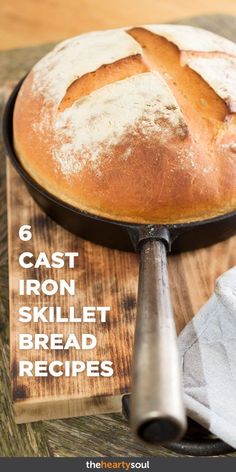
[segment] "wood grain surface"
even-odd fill
[[[4,456],[58,456],[62,457],[83,456],[104,456],[108,455],[123,456],[129,455],[136,456],[144,455],[167,456],[176,454],[167,452],[164,448],[144,445],[133,438],[128,427],[119,413],[112,414],[60,420],[39,422],[26,425],[16,425],[11,402],[9,374],[9,350],[7,272],[6,211],[4,166],[1,166],[1,214],[1,250],[0,254],[1,268],[0,280],[1,286],[1,317],[0,321],[1,335],[1,378],[0,383],[2,418],[0,437],[0,454]],[[212,292],[215,280],[222,272],[236,263],[236,238],[231,239],[207,249],[169,257],[169,268],[172,296],[177,324],[179,331],[207,299]],[[1,74],[0,78],[2,98],[11,87],[12,81],[20,78],[35,61],[48,50],[48,46],[23,50],[0,53]],[[235,35],[235,20],[228,17],[216,16],[183,21],[188,23],[197,24],[222,33],[231,38]],[[121,276],[125,279],[127,270],[129,274],[129,296],[134,300],[137,285],[137,256],[130,254],[122,254],[126,263]],[[122,315],[128,319],[131,326],[135,315],[135,308],[133,300],[128,306],[124,304],[124,298],[119,299],[123,304]],[[14,192],[23,198],[22,183],[15,180]],[[35,203],[27,196],[26,208],[30,204],[33,209]],[[47,225],[54,227],[53,233],[61,230],[48,220]],[[23,224],[22,215],[17,214],[14,218]],[[16,235],[11,244],[17,245],[19,242]],[[97,248],[102,259],[101,253],[108,250],[101,248]],[[118,264],[120,259],[113,255]],[[66,237],[63,244],[68,244]],[[3,151],[0,156],[3,160]],[[123,290],[126,294],[126,285]],[[130,325],[130,334],[132,329]]]
[[[130,391],[130,377],[138,272],[138,255],[107,249],[80,239],[62,228],[47,217],[33,201],[12,165],[8,162],[7,170],[8,186],[9,279],[10,299],[11,365],[14,408],[17,422],[21,423],[38,420],[60,418],[85,414],[121,411],[121,395]],[[86,362],[90,360],[112,360],[114,367],[114,375],[110,377],[88,377],[85,372],[75,377],[52,377],[19,377],[18,365],[20,359],[27,361],[44,360],[51,362],[55,360],[72,362],[76,360]],[[106,323],[101,323],[99,315],[97,323],[30,323],[24,324],[19,321],[18,311],[20,306],[53,307],[61,307],[63,317],[69,316],[69,306],[74,306],[77,317],[81,316],[83,307],[96,307],[107,306],[111,308]],[[73,349],[58,351],[35,350],[19,351],[19,336],[21,332],[31,334],[44,333],[49,336],[53,333],[61,333],[65,341],[70,333],[75,333],[80,344],[82,333],[88,333],[97,336],[97,346],[92,350],[77,351]],[[70,269],[67,264],[63,269],[48,269],[44,267],[37,269],[22,269],[18,260],[20,254],[25,251],[29,251],[37,258],[41,251],[45,252],[50,260],[53,252],[80,252],[74,269]],[[19,280],[28,278],[43,281],[49,279],[57,281],[75,279],[76,295],[72,296],[67,293],[63,297],[58,293],[52,296],[42,295],[19,295]],[[26,243],[17,236],[21,224],[29,224],[32,228],[32,239]]]
[[[10,345],[12,393],[16,423],[22,423],[46,419],[51,419],[120,411],[122,394],[130,392],[132,352],[136,307],[139,259],[137,254],[108,249],[83,240],[63,229],[46,216],[29,195],[21,179],[8,160],[7,165],[7,192],[9,271],[10,324],[11,347]],[[236,236],[226,241],[208,248],[169,257],[169,266],[170,282],[177,332],[181,330],[209,297],[213,290],[216,278],[223,272],[236,264]],[[56,360],[63,361],[84,360],[112,360],[115,374],[111,377],[87,377],[85,373],[74,377],[19,377],[19,360],[46,360],[50,362]],[[81,314],[83,306],[110,306],[111,310],[106,323],[83,324],[79,323],[34,323],[22,324],[19,320],[18,312],[20,306],[47,306],[62,307],[63,317],[68,315],[70,306],[75,306],[77,317]],[[75,333],[80,343],[82,333],[88,332],[97,336],[97,347],[93,350],[77,352],[73,349],[61,351],[31,350],[19,351],[19,336],[22,332],[31,334],[44,333],[49,336],[53,333],[62,333],[65,340],[70,333]],[[25,251],[29,251],[37,258],[41,251],[45,252],[49,258],[54,251],[67,252],[79,252],[78,262],[74,268],[55,269],[42,267],[38,269],[23,269],[19,264],[18,257]],[[51,296],[43,295],[19,295],[19,279],[36,279],[42,282],[48,279],[69,281],[74,278],[78,289],[75,297],[67,295],[62,297],[58,294]],[[24,224],[31,225],[33,235],[31,241],[25,242],[18,237],[19,227]]]

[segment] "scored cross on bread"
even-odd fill
[[[201,220],[227,213],[236,209],[236,45],[230,41],[205,30],[188,26],[164,25],[146,25],[115,30],[92,32],[72,38],[61,43],[35,65],[26,78],[17,97],[14,113],[14,142],[17,153],[24,167],[35,180],[53,195],[77,208],[101,216],[116,220],[139,223],[177,223]]]

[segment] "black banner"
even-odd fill
[[[163,471],[173,471],[173,468],[181,470],[181,472],[189,472],[189,467],[191,467],[191,472],[199,472],[199,467],[207,467],[208,471],[213,470],[217,472],[228,471],[235,472],[236,458],[234,457],[190,458],[192,457],[184,458],[166,458],[154,457],[150,458],[144,457],[121,457],[111,458],[107,457],[101,458],[38,458],[24,458],[0,458],[0,466],[2,471],[6,472],[20,469],[26,472],[54,472],[76,472],[89,472],[102,470],[103,471],[140,471],[144,470],[152,472]]]

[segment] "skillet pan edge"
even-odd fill
[[[236,233],[236,211],[221,215],[213,218],[200,221],[185,223],[165,225],[152,225],[129,223],[112,220],[94,215],[78,209],[60,200],[48,192],[35,181],[26,171],[21,164],[15,152],[13,142],[13,112],[16,99],[24,78],[18,82],[13,90],[5,106],[2,118],[2,132],[3,142],[5,150],[16,170],[23,180],[30,194],[37,203],[47,215],[63,227],[86,240],[114,249],[129,251],[137,251],[139,241],[148,238],[154,238],[163,234],[162,239],[168,244],[168,249],[172,252],[179,252],[193,250],[220,242],[228,238]]]

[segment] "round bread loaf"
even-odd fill
[[[14,113],[14,145],[22,165],[38,183],[52,194],[75,207],[97,215],[126,222],[163,224],[196,221],[236,210],[236,44],[210,32],[189,26],[163,25],[143,25],[145,26],[87,33],[62,42],[34,66],[23,83],[17,98]]]

